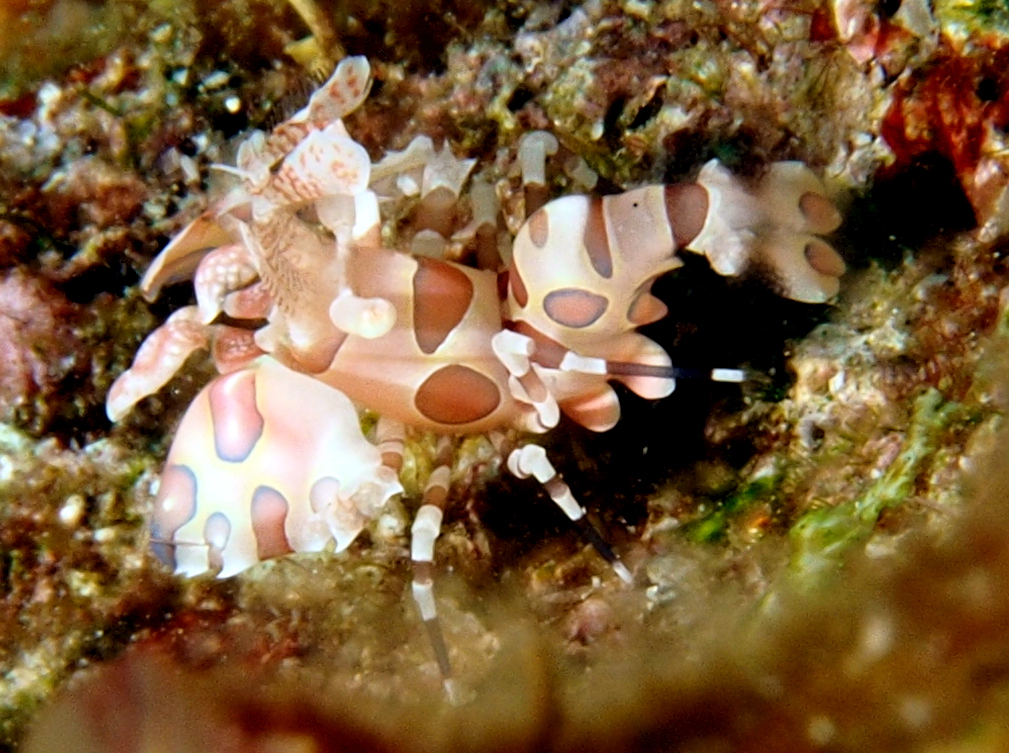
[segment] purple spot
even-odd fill
[[[195,516],[197,505],[197,478],[188,466],[172,464],[166,467],[161,476],[159,491],[154,506],[152,525],[152,549],[158,558],[174,569],[175,563],[173,540],[176,532]]]
[[[285,531],[285,525],[289,507],[287,499],[277,490],[268,486],[260,485],[253,494],[251,505],[252,526],[257,545],[257,555],[261,560],[292,553]]]
[[[236,463],[246,460],[262,434],[265,422],[256,405],[256,393],[255,374],[251,371],[239,371],[220,378],[211,385],[208,394],[210,405],[216,454],[224,461]]]

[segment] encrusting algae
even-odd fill
[[[1002,421],[1007,393],[1005,120],[1008,91],[1004,13],[983,3],[699,3],[643,1],[311,4],[329,29],[282,2],[78,4],[62,1],[1,9],[23,32],[0,45],[0,326],[6,334],[0,376],[0,746],[34,751],[144,749],[201,750],[233,743],[238,750],[617,750],[766,750],[1004,749],[1009,559]],[[439,674],[408,596],[407,520],[436,450],[430,437],[409,444],[412,490],[343,555],[304,555],[268,562],[228,582],[175,579],[150,554],[146,524],[158,475],[176,423],[211,372],[200,359],[114,430],[103,414],[105,395],[144,337],[190,294],[179,285],[148,307],[135,287],[157,250],[225,190],[211,163],[234,164],[233,148],[254,127],[266,130],[293,114],[340,55],[368,54],[377,83],[346,126],[376,160],[426,134],[496,188],[504,219],[494,232],[507,240],[525,214],[518,154],[525,134],[546,129],[558,141],[543,180],[548,198],[688,179],[712,156],[748,177],[775,160],[797,159],[813,166],[845,209],[845,223],[831,240],[850,266],[835,303],[815,308],[777,299],[757,282],[728,282],[693,261],[656,285],[671,314],[647,331],[684,367],[749,366],[755,378],[742,387],[681,382],[675,395],[654,405],[625,396],[622,423],[599,436],[565,425],[547,441],[559,468],[639,579],[623,587],[565,525],[535,484],[506,479],[487,440],[467,440],[454,473],[472,480],[448,512],[437,548],[439,609],[466,705],[451,708],[439,695]],[[416,202],[405,199],[381,231],[388,244],[413,243]]]

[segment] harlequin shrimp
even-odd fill
[[[574,194],[545,203],[544,162],[557,145],[550,133],[530,134],[521,147],[528,217],[515,236],[508,264],[497,263],[496,199],[489,184],[473,182],[472,205],[481,268],[382,246],[380,201],[396,193],[420,195],[418,226],[436,234],[451,234],[457,194],[474,165],[423,137],[374,164],[341,120],[367,97],[371,76],[368,62],[361,57],[345,59],[304,109],[266,136],[258,132],[241,144],[237,156],[238,185],[168,243],[143,277],[140,290],[150,300],[168,283],[192,277],[197,303],[178,310],[143,343],[132,366],[114,382],[107,400],[108,417],[117,422],[142,398],[162,388],[192,352],[208,347],[221,375],[204,388],[182,418],[166,462],[153,513],[152,539],[160,556],[181,574],[233,575],[268,557],[332,546],[342,551],[402,486],[399,481],[406,431],[432,431],[443,438],[412,528],[413,593],[448,688],[452,674],[433,599],[433,554],[450,488],[451,437],[491,431],[512,474],[535,478],[623,580],[632,576],[599,533],[540,445],[506,438],[553,429],[562,415],[594,431],[607,431],[620,420],[620,406],[611,380],[650,400],[671,394],[679,373],[662,347],[636,330],[665,316],[667,307],[649,292],[656,278],[682,265],[678,250],[703,254],[722,276],[758,269],[788,298],[819,303],[836,294],[845,263],[819,235],[835,230],[841,218],[814,174],[800,163],[774,163],[754,185],[745,184],[714,160],[703,167],[694,183],[647,186],[600,198]],[[362,433],[358,414],[362,407],[381,416],[372,438]],[[739,370],[713,371],[715,379],[742,380]]]

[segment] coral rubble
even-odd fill
[[[1003,749],[1006,743],[1006,469],[998,454],[1009,390],[1006,303],[1009,200],[1005,143],[1009,26],[998,4],[937,2],[604,0],[573,2],[306,3],[332,24],[312,29],[295,8],[277,0],[196,4],[60,2],[5,3],[0,17],[26,32],[0,41],[0,584],[0,748],[57,751],[82,720],[92,726],[77,749],[142,749],[154,735],[185,751],[239,738],[241,750],[372,749],[687,749],[792,750]],[[439,701],[437,672],[408,601],[403,511],[395,506],[342,558],[315,555],[270,562],[227,584],[174,580],[147,554],[151,488],[174,425],[208,373],[200,361],[115,431],[101,413],[106,391],[144,337],[186,294],[169,288],[165,302],[149,308],[135,291],[138,278],[163,242],[226,190],[227,177],[212,172],[250,127],[268,128],[297,110],[314,86],[313,71],[341,53],[372,55],[377,82],[371,98],[346,123],[374,157],[403,148],[418,134],[466,159],[503,208],[500,228],[481,213],[477,224],[504,240],[522,215],[521,142],[527,131],[548,129],[558,141],[542,183],[549,196],[683,178],[715,155],[745,176],[778,159],[802,159],[820,170],[848,211],[836,241],[852,268],[835,305],[807,313],[750,284],[731,285],[691,263],[660,285],[672,315],[649,332],[686,366],[751,365],[755,377],[745,389],[689,385],[656,406],[627,401],[624,421],[609,435],[593,438],[568,426],[552,439],[565,473],[641,577],[630,590],[613,581],[528,484],[499,479],[486,441],[467,441],[456,474],[471,479],[438,544],[440,609],[470,705],[455,709]],[[418,192],[399,194],[382,239],[405,246],[414,241]],[[426,477],[434,442],[420,439],[407,460],[407,482]],[[122,721],[86,699],[120,698]],[[192,720],[184,733],[165,720]]]

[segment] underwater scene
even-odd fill
[[[1009,426],[1009,5],[997,0],[0,0],[0,241],[0,750],[39,753],[418,751],[915,751],[969,753],[1009,750]]]

